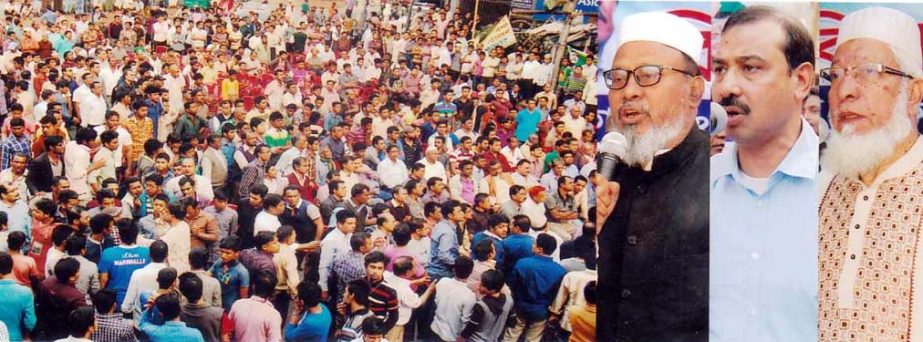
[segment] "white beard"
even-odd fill
[[[886,159],[892,156],[896,147],[915,129],[912,120],[907,116],[908,86],[907,82],[903,82],[897,101],[894,105],[889,121],[883,126],[861,135],[854,133],[855,128],[851,126],[844,126],[842,133],[832,129],[827,140],[828,147],[822,159],[823,166],[843,176],[851,178],[857,178],[862,174],[875,169]]]
[[[628,142],[628,149],[627,154],[624,159],[625,163],[632,166],[641,166],[648,165],[653,159],[657,152],[666,149],[668,143],[674,140],[684,133],[684,123],[680,120],[674,120],[662,126],[653,127],[647,132],[639,135],[636,131],[636,125],[630,125],[616,130],[625,136]]]

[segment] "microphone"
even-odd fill
[[[711,102],[710,109],[710,122],[708,130],[711,136],[717,135],[724,131],[727,125],[728,115],[725,109],[721,105],[716,102]]]
[[[602,138],[598,154],[597,167],[598,173],[604,176],[607,180],[612,181],[615,179],[615,171],[617,167],[622,161],[627,152],[628,142],[623,134],[616,132],[609,132]]]

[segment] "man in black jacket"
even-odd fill
[[[283,196],[286,203],[285,210],[280,217],[281,225],[289,225],[295,228],[295,236],[297,244],[305,244],[314,241],[321,241],[326,227],[318,207],[302,198],[297,186],[290,185],[284,189]],[[318,275],[317,269],[319,261],[319,256],[318,252],[309,252],[297,249],[296,254],[298,258],[299,267],[303,267],[303,273],[307,279],[318,280]]]
[[[603,73],[613,114],[607,123],[608,130],[624,134],[628,141],[628,150],[615,174],[599,175],[616,181],[603,183],[598,192],[599,294],[597,336],[599,341],[704,341],[708,340],[709,258],[709,136],[695,126],[695,118],[705,87],[697,62],[703,45],[702,33],[686,20],[664,12],[647,12],[626,17],[622,22],[617,52],[610,70]]]
[[[44,137],[44,143],[46,147],[46,151],[40,155],[30,163],[26,177],[26,183],[31,194],[35,195],[52,192],[53,180],[56,176],[65,176],[65,165],[63,161],[64,146],[63,137],[51,135]]]
[[[239,226],[237,234],[241,241],[241,245],[242,249],[254,247],[254,225],[257,214],[263,210],[263,200],[266,196],[268,192],[268,188],[263,184],[257,184],[249,188],[248,198],[240,198],[241,202],[238,208],[239,220]]]

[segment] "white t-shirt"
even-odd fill
[[[278,216],[270,214],[264,210],[257,214],[254,223],[254,236],[261,231],[267,231],[276,232],[281,225]]]

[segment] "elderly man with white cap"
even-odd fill
[[[920,231],[923,226],[923,203],[920,199],[923,188],[923,144],[915,124],[923,92],[923,59],[917,22],[907,14],[890,8],[870,7],[849,14],[841,22],[834,57],[830,68],[822,70],[822,76],[832,84],[828,97],[833,128],[828,139],[828,148],[822,160],[819,245],[819,340],[923,341],[923,304],[918,296],[923,290],[923,247]]]
[[[711,158],[710,207],[711,215],[709,329],[709,341],[817,341],[817,203],[818,137],[802,115],[802,105],[815,79],[814,64],[815,41],[804,25],[777,9],[761,6],[751,6],[732,14],[725,24],[713,57],[712,100],[720,103],[728,112],[727,143],[723,152]]]
[[[599,175],[615,181],[601,186],[597,196],[599,257],[599,297],[597,335],[598,341],[703,341],[707,339],[709,225],[708,198],[709,146],[708,135],[695,126],[695,117],[706,86],[697,62],[703,49],[703,34],[685,19],[663,12],[646,12],[628,16],[621,23],[618,45],[611,69],[602,73],[613,112],[607,124],[609,131],[623,134],[628,142],[624,163],[611,175]]]

